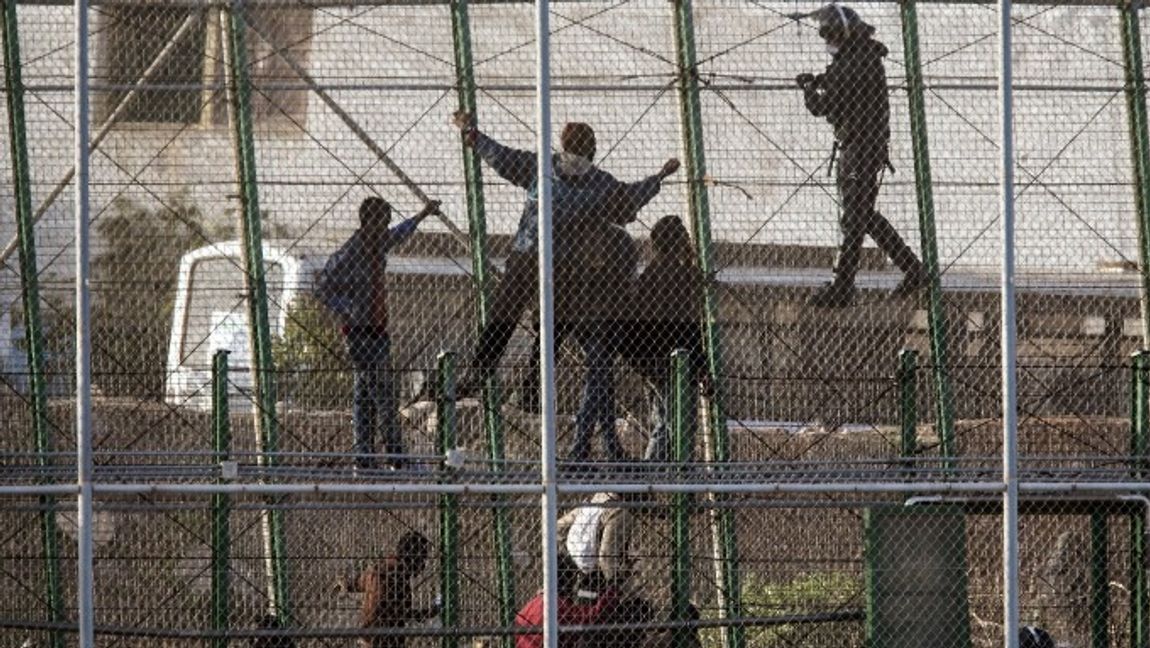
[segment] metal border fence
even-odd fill
[[[129,473],[106,479],[93,463],[90,303],[90,158],[93,145],[90,102],[88,0],[74,2],[75,68],[73,206],[75,214],[75,392],[76,472],[74,484],[0,485],[0,497],[75,498],[77,503],[77,634],[81,647],[95,646],[93,545],[95,511],[101,498],[135,494],[245,496],[377,494],[441,496],[445,511],[456,496],[477,495],[538,497],[540,511],[546,620],[543,631],[546,648],[557,648],[557,520],[561,496],[603,492],[712,496],[783,494],[900,495],[944,499],[977,496],[1000,499],[1002,522],[1002,562],[1003,646],[1017,648],[1019,639],[1018,543],[1020,502],[1031,496],[1125,498],[1145,504],[1150,485],[1143,478],[1146,459],[1146,385],[1136,380],[1135,415],[1143,430],[1130,456],[1136,467],[1126,480],[1043,480],[1038,472],[1020,470],[1017,435],[1018,419],[1014,237],[1015,164],[1011,56],[1011,0],[998,3],[999,191],[1003,248],[1001,258],[1001,467],[974,479],[955,478],[952,398],[946,372],[945,330],[930,190],[930,163],[926,148],[921,71],[916,48],[916,2],[900,3],[906,49],[917,197],[924,238],[924,260],[930,270],[928,313],[943,468],[913,467],[914,479],[886,480],[877,472],[832,481],[784,479],[729,467],[721,394],[709,403],[708,417],[716,430],[714,460],[703,474],[661,483],[643,480],[596,480],[584,483],[567,479],[557,469],[554,316],[551,235],[551,177],[539,173],[539,265],[542,398],[540,471],[538,481],[512,483],[477,472],[466,481],[425,479],[351,484],[313,475],[288,483],[274,483],[278,473],[276,395],[270,372],[271,352],[256,162],[251,136],[249,84],[241,25],[229,24],[228,98],[237,154],[237,183],[243,217],[244,262],[255,361],[259,474],[240,484],[199,474],[184,483],[163,479],[136,479]],[[703,274],[713,274],[698,78],[692,74],[696,57],[690,0],[674,2],[678,97],[694,233]],[[1137,4],[1124,4],[1122,28],[1140,234],[1142,339],[1150,345],[1150,179],[1150,151]],[[547,169],[551,134],[551,102],[549,1],[535,2],[537,79],[534,89],[538,169]],[[27,315],[33,416],[43,454],[47,407],[38,324],[39,297],[34,272],[24,272],[23,298]],[[29,198],[24,129],[16,125],[10,132],[17,198],[18,246],[22,268],[36,268],[32,229],[37,217]],[[14,123],[23,117],[15,1],[4,2],[5,71],[9,74],[8,111]],[[722,375],[714,293],[706,294],[708,370],[714,378]],[[456,54],[461,77],[457,86],[460,108],[473,109],[475,102],[469,47],[458,47]],[[444,385],[439,419],[445,434],[452,435],[453,384]],[[737,562],[730,513],[720,509],[718,526],[727,537],[727,565]],[[467,32],[467,1],[450,2],[454,30]],[[218,5],[235,21],[242,5],[285,4],[277,0],[239,0]],[[274,509],[266,516],[270,546],[282,535],[282,519]],[[481,285],[488,264],[481,245],[474,245],[473,269]],[[729,648],[742,648],[741,626],[733,626],[724,644]],[[481,196],[468,202],[472,224],[481,223]],[[727,591],[738,591],[736,570],[721,575]],[[465,157],[465,171],[471,185],[479,161]],[[724,613],[739,618],[738,600],[731,600]],[[447,436],[436,450],[446,454],[454,445]],[[474,226],[470,237],[483,239],[482,226]],[[1134,534],[1146,534],[1145,515]],[[220,471],[235,469],[223,460]]]

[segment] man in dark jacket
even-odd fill
[[[354,369],[353,418],[355,433],[354,447],[356,468],[369,468],[375,465],[375,432],[381,431],[389,461],[394,468],[402,465],[404,450],[397,419],[391,375],[386,286],[386,260],[388,252],[411,236],[425,217],[438,211],[440,202],[430,201],[420,213],[390,228],[392,208],[383,198],[373,196],[365,199],[359,209],[360,228],[329,259],[319,277],[316,293],[320,301],[342,319],[348,354]]]
[[[489,322],[480,333],[474,357],[474,370],[459,381],[458,394],[463,395],[476,392],[479,384],[493,373],[522,314],[538,295],[536,258],[537,232],[537,157],[535,152],[510,148],[494,140],[478,129],[473,116],[463,111],[454,114],[453,122],[461,131],[466,145],[473,148],[501,178],[527,191],[511,253],[507,260],[504,275],[495,293]],[[555,266],[559,267],[573,237],[566,235],[582,228],[586,219],[602,219],[610,212],[609,205],[624,196],[631,209],[630,218],[659,192],[663,180],[678,170],[679,162],[673,159],[667,161],[660,172],[636,183],[622,183],[593,163],[596,152],[596,138],[590,124],[572,122],[565,125],[560,138],[562,151],[553,157],[552,213]],[[630,222],[625,217],[619,224]]]
[[[833,127],[838,155],[837,181],[841,202],[840,224],[843,235],[833,280],[810,297],[811,305],[826,307],[844,307],[852,302],[856,292],[854,284],[864,238],[868,234],[904,274],[903,280],[893,292],[892,296],[908,296],[926,284],[926,274],[923,264],[885,217],[874,209],[884,169],[890,166],[888,155],[890,108],[883,58],[889,53],[884,45],[873,38],[875,29],[850,8],[832,4],[813,12],[819,23],[819,31],[833,60],[823,74],[802,73],[795,80],[803,92],[806,107],[813,115],[826,118]]]
[[[608,461],[616,463],[629,461],[617,434],[613,366],[630,324],[629,318],[634,305],[633,287],[638,269],[638,249],[632,237],[620,224],[634,219],[635,210],[626,195],[630,190],[622,184],[617,194],[607,200],[604,218],[580,218],[577,226],[564,228],[562,233],[564,253],[554,266],[555,320],[555,348],[559,349],[568,333],[576,340],[584,355],[584,372],[582,393],[576,417],[576,433],[566,460],[576,465],[590,460],[593,437],[600,432],[603,452]],[[536,324],[534,345],[520,387],[520,408],[538,413],[540,335]],[[585,470],[587,466],[573,465],[573,470]]]
[[[1051,635],[1041,628],[1032,626],[1025,626],[1020,628],[1019,637],[1019,648],[1055,648],[1056,644]]]

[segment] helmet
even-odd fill
[[[812,13],[819,21],[819,35],[825,40],[841,40],[853,36],[863,36],[873,32],[874,28],[861,19],[858,13],[850,8],[833,3],[824,6]]]

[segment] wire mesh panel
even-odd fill
[[[73,646],[84,608],[78,572],[93,575],[97,646],[542,646],[544,554],[559,556],[559,647],[1000,646],[1004,605],[1001,496],[1002,411],[1018,411],[1022,505],[1020,587],[1026,646],[1146,646],[1145,511],[1136,494],[1146,469],[1147,400],[1145,277],[1150,165],[1140,8],[1026,3],[1013,13],[1017,331],[1002,331],[997,13],[991,5],[627,0],[549,5],[551,142],[538,142],[535,7],[527,3],[114,1],[90,8],[90,124],[91,328],[95,517],[76,515],[74,277],[73,8],[44,2],[3,6],[5,143],[0,228],[0,447],[3,451],[0,645]],[[538,229],[542,174],[550,190],[556,376],[554,429],[541,425]],[[1018,336],[1017,403],[1002,403],[1000,351],[1004,334]],[[559,537],[541,539],[540,495],[553,484],[560,492]],[[558,482],[540,485],[542,435],[557,438]],[[96,557],[82,565],[80,539],[91,532]],[[927,498],[947,500],[947,516],[923,512]],[[1060,498],[1058,490],[1096,491],[1098,497]]]
[[[1020,88],[1017,109],[1023,126],[1018,129],[1018,254],[1034,259],[1028,265],[1049,270],[1036,272],[1035,282],[1049,281],[1049,287],[1026,291],[1019,313],[1023,325],[1034,332],[1020,349],[1020,407],[1026,417],[1047,423],[1046,441],[1056,450],[1085,443],[1100,454],[1125,453],[1126,443],[1100,440],[1085,441],[1062,421],[1121,415],[1129,409],[1121,395],[1123,359],[1141,344],[1132,329],[1123,330],[1123,322],[1137,319],[1136,283],[1123,269],[1136,265],[1138,219],[1114,218],[1115,214],[1130,213],[1129,193],[1114,188],[1128,186],[1132,180],[1128,149],[1129,121],[1124,98],[1123,12],[1092,8],[1076,12],[1073,26],[1063,24],[1063,8],[1038,5],[1023,15],[1016,28],[1021,54],[1041,48],[1043,53],[1017,69]],[[1067,98],[1053,104],[1042,95],[1063,87]],[[1102,391],[1079,389],[1076,384],[1110,385]],[[1058,285],[1084,286],[1082,297]],[[1030,124],[1050,120],[1050,128],[1036,129]],[[1094,272],[1094,278],[1080,277],[1082,272]],[[1099,150],[1086,162],[1087,151]]]
[[[959,422],[996,415],[998,319],[993,277],[998,250],[993,11],[974,5],[861,5],[848,11],[784,4],[703,3],[689,8],[625,2],[552,7],[552,96],[557,167],[555,254],[561,444],[571,459],[629,459],[662,454],[670,350],[686,346],[712,413],[746,439],[763,429],[859,430],[888,441],[905,416],[894,379],[902,347],[918,350],[916,415],[943,455],[995,452],[956,437]],[[391,452],[429,452],[434,442],[421,427],[439,350],[459,352],[463,397],[490,393],[487,375],[498,375],[502,388],[480,409],[518,408],[493,425],[517,439],[515,458],[535,457],[534,196],[531,174],[509,167],[534,151],[534,32],[528,5],[271,7],[96,6],[93,22],[93,367],[103,406],[161,423],[171,434],[143,435],[108,427],[108,449],[169,449],[209,402],[210,358],[220,348],[231,351],[234,408],[261,412],[260,433],[277,449],[342,453],[386,449],[331,427],[376,407],[397,413]],[[1016,10],[1021,387],[1025,414],[1062,432],[1044,435],[1051,452],[1121,452],[1122,442],[1089,447],[1068,426],[1126,416],[1124,357],[1137,346],[1136,281],[1125,273],[1138,256],[1131,158],[1127,14],[1102,8],[1029,5]],[[46,35],[26,47],[27,108],[33,209],[46,213],[32,229],[39,266],[41,368],[9,371],[14,392],[32,396],[30,375],[54,375],[39,393],[59,393],[70,368],[69,302],[51,288],[72,275],[66,209],[54,187],[68,187],[68,93],[57,82],[68,74],[65,9],[29,6],[17,32]],[[22,287],[10,252],[11,362],[27,364],[19,339]],[[376,211],[388,218],[387,263],[366,253],[359,241]],[[392,395],[378,403],[356,393],[357,377]],[[463,435],[476,448],[493,438],[485,422]],[[625,207],[610,192],[626,186]]]
[[[563,498],[558,536],[561,643],[581,645],[653,644],[723,646],[736,627],[753,646],[915,645],[931,636],[935,645],[1001,646],[1001,521],[996,498],[952,498],[944,515],[928,502],[897,502],[884,495],[781,498],[742,493],[721,503],[703,495],[690,501],[605,491]],[[498,581],[500,555],[487,529],[492,503],[472,496],[382,493],[375,494],[254,496],[195,493],[101,498],[94,523],[95,629],[98,645],[348,645],[356,641],[425,645],[537,641],[541,618],[539,591],[542,559],[535,497],[512,498],[503,502],[515,523],[511,562],[517,585],[505,602]],[[1134,521],[1146,514],[1143,504],[1105,499],[1023,501],[1019,582],[1022,622],[1037,636],[1051,635],[1058,645],[1136,645]],[[68,547],[78,531],[72,500],[47,509],[33,499],[7,497],[2,512],[10,532],[4,542],[4,639],[11,644],[50,645],[55,635],[75,632],[73,603],[65,602],[63,622],[45,621],[50,594],[45,557],[34,541],[41,511],[52,511],[62,540],[57,587],[66,600],[74,597],[75,556]],[[741,616],[728,618],[714,540],[716,513],[735,507],[740,528],[774,529],[772,533],[739,537]],[[284,580],[278,583],[263,517],[273,510],[284,516]],[[517,611],[512,624],[502,624],[500,609],[505,603]]]

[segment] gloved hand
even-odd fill
[[[806,90],[809,85],[814,84],[816,80],[816,76],[811,73],[802,73],[796,76],[796,85],[800,88]]]

